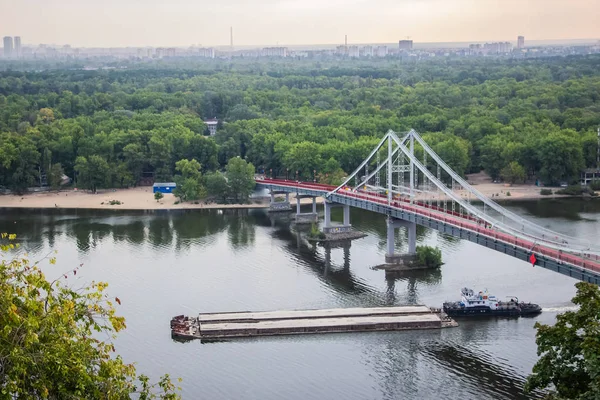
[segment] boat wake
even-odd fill
[[[545,312],[553,312],[560,313],[570,311],[577,311],[579,307],[577,306],[564,306],[562,307],[548,307],[542,308],[542,311]]]

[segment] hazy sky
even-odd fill
[[[69,44],[76,46],[184,46],[195,44],[209,46],[229,44],[229,26],[234,28],[234,43],[239,45],[310,44],[325,44],[342,43],[346,33],[350,43],[371,43],[394,42],[409,35],[415,42],[514,40],[521,34],[528,39],[568,39],[600,37],[600,0],[0,0],[0,36],[22,36],[24,43],[40,43]]]

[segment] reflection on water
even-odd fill
[[[262,210],[129,211],[53,210],[5,210],[0,213],[0,231],[16,233],[23,247],[35,257],[59,249],[59,264],[86,263],[76,279],[109,281],[110,289],[125,302],[119,311],[128,319],[128,330],[116,340],[119,351],[127,360],[139,361],[139,368],[156,376],[166,372],[183,377],[184,398],[317,398],[321,399],[474,398],[523,399],[522,385],[536,359],[534,322],[551,323],[557,312],[546,312],[534,319],[465,321],[455,330],[271,338],[205,345],[195,342],[182,344],[171,341],[168,321],[174,314],[199,312],[419,304],[439,307],[443,301],[457,298],[460,287],[487,288],[498,296],[512,295],[541,304],[544,310],[569,309],[575,281],[465,241],[417,227],[418,243],[439,246],[446,262],[439,270],[388,273],[372,269],[384,260],[386,233],[385,216],[352,209],[352,225],[369,236],[356,241],[323,246],[308,242],[304,237],[310,227],[293,225],[290,214],[269,214]],[[600,235],[600,202],[553,200],[538,202],[510,203],[513,210],[554,229],[578,236]],[[400,229],[395,241],[397,250],[406,249],[406,232]],[[333,209],[333,219],[342,220],[341,209]]]
[[[506,202],[503,204],[512,207],[517,207],[525,210],[527,214],[539,218],[553,218],[551,219],[561,218],[566,220],[577,221],[585,218],[585,214],[595,214],[595,218],[600,211],[600,201],[597,199],[586,199],[582,200],[578,199],[569,198],[565,199],[546,199],[535,201],[516,201]]]
[[[2,230],[16,233],[22,245],[32,250],[38,249],[46,244],[50,247],[54,247],[57,235],[63,234],[73,239],[81,253],[97,247],[104,240],[111,239],[115,242],[126,242],[127,244],[140,245],[147,242],[156,248],[172,248],[182,250],[200,242],[204,238],[223,231],[227,229],[230,244],[235,249],[251,246],[254,242],[256,219],[246,210],[241,209],[223,210],[208,210],[200,212],[182,210],[169,212],[161,211],[129,211],[121,212],[98,210],[55,210],[43,211],[24,209],[17,209],[0,215],[0,226]]]

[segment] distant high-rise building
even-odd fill
[[[200,57],[211,58],[215,58],[215,52],[214,48],[199,48],[198,50],[198,54]]]
[[[359,51],[359,47],[355,45],[348,47],[348,53],[349,57],[358,58],[360,55]]]
[[[494,42],[492,43],[486,43],[483,45],[482,52],[485,55],[506,54],[512,52],[512,44],[509,42]]]
[[[372,57],[373,55],[373,46],[369,45],[362,47],[362,52],[363,56],[368,57]]]
[[[388,49],[387,46],[377,46],[375,49],[375,55],[378,57],[386,57],[388,53]]]
[[[3,38],[3,42],[4,50],[3,48],[5,58],[10,58],[12,57],[13,49],[13,38],[8,36]]]
[[[19,36],[15,36],[14,39],[14,45],[15,55],[18,59],[19,58],[22,56],[21,41],[21,37]]]
[[[525,40],[524,36],[518,36],[517,48],[519,49],[523,49],[525,46]]]
[[[412,50],[413,46],[413,41],[411,40],[400,40],[399,43],[399,49],[402,50]]]
[[[268,48],[263,48],[261,52],[263,56],[268,57],[287,57],[287,53],[288,51],[286,47],[270,47]]]

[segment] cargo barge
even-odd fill
[[[174,317],[171,321],[172,338],[179,340],[218,340],[249,337],[327,333],[383,331],[394,331],[420,329],[439,329],[447,327],[457,326],[456,322],[446,315],[440,309],[432,309],[425,306],[402,306],[398,307],[352,308],[313,310],[273,311],[261,312],[200,313],[197,317],[190,317],[182,315]]]

